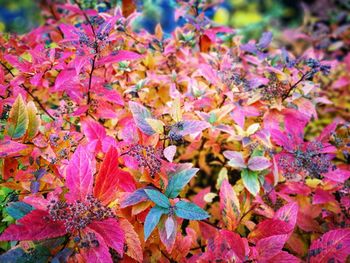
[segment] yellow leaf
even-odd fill
[[[221,185],[223,180],[227,179],[228,181],[228,172],[227,168],[223,167],[220,171],[218,175],[217,181],[216,184],[216,189],[220,189]]]
[[[172,103],[171,112],[170,112],[172,119],[176,122],[178,122],[182,120],[181,106],[180,102],[180,98],[178,96],[177,99],[176,97]]]
[[[214,198],[218,195],[214,193],[209,192],[211,193],[207,193],[204,197],[205,198],[203,198],[206,203],[212,203]]]
[[[25,133],[28,127],[28,121],[29,123],[27,109],[24,101],[21,95],[18,95],[10,111],[9,118],[7,122],[6,129],[6,134],[10,136],[12,138],[17,139],[23,136]]]
[[[319,179],[315,178],[311,179],[312,178],[307,178],[306,181],[306,185],[310,187],[315,188],[320,184],[322,184],[322,181]]]
[[[27,104],[28,120],[29,120],[27,134],[28,139],[34,138],[37,133],[41,122],[40,118],[37,114],[38,111],[33,101],[31,101]]]
[[[250,125],[247,130],[246,132],[246,136],[249,136],[253,134],[260,128],[260,124],[256,123],[255,123],[251,125]]]
[[[146,122],[150,125],[153,130],[159,134],[162,134],[164,130],[164,123],[162,121],[155,119],[149,118],[145,118]]]

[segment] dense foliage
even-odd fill
[[[350,80],[349,27],[346,19],[331,20],[321,40],[314,32],[316,22],[309,22],[297,30],[288,30],[275,40],[272,33],[266,30],[259,39],[245,43],[235,29],[216,25],[201,13],[207,6],[196,1],[185,1],[176,8],[175,17],[186,21],[167,38],[158,24],[153,35],[144,30],[134,31],[132,25],[139,15],[131,1],[124,1],[121,8],[90,9],[77,1],[70,3],[59,2],[46,9],[46,24],[24,35],[4,34],[0,36],[0,90],[1,128],[0,155],[2,220],[0,226],[1,262],[280,262],[346,262],[350,252],[350,157],[349,90]]]

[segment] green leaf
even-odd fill
[[[28,113],[25,102],[24,101],[21,95],[18,95],[10,111],[9,116],[9,117],[6,128],[6,134],[10,136],[12,138],[17,139],[23,136],[27,130],[29,121],[28,117]]]
[[[5,263],[29,263],[27,262],[43,263],[48,262],[48,258],[52,255],[50,255],[50,251],[46,248],[42,246],[38,245],[27,253],[21,248],[15,248],[8,251],[0,256],[0,262]]]
[[[8,214],[12,217],[16,219],[19,219],[23,217],[31,211],[33,210],[33,207],[30,205],[23,202],[11,202],[13,203],[9,203],[9,204],[5,209]]]
[[[258,178],[258,172],[251,171],[247,169],[243,169],[241,173],[241,178],[242,176],[243,183],[247,190],[254,196],[256,196],[260,189],[260,186]]]
[[[156,190],[148,189],[146,189],[144,190],[149,198],[157,205],[164,208],[168,208],[170,207],[170,203],[168,199],[165,195],[160,192]]]
[[[149,211],[149,212],[146,217],[144,225],[144,235],[145,241],[146,241],[155,228],[159,222],[160,219],[163,214],[168,214],[169,210],[162,207],[156,206]]]
[[[178,195],[184,187],[186,185],[187,185],[192,178],[197,172],[200,169],[194,168],[190,168],[192,169],[183,170],[177,173],[170,178],[165,194],[167,196],[170,198],[174,198],[178,196]]]
[[[190,220],[201,220],[205,219],[209,217],[209,214],[198,206],[193,203],[182,201],[180,201],[176,203],[175,208],[175,214],[179,217]]]

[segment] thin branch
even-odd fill
[[[295,84],[291,85],[290,86],[290,87],[286,94],[282,96],[282,101],[283,101],[289,97],[291,92],[292,92],[292,90],[296,88],[299,83],[303,81],[306,76],[307,76],[309,72],[307,72],[302,75],[302,76]]]
[[[207,220],[201,220],[201,222],[205,223],[219,230],[223,229],[222,228],[214,224]]]
[[[55,120],[55,118],[48,112],[44,106],[36,96],[30,91],[28,87],[27,87],[23,84],[18,85],[23,88],[26,92],[39,106],[54,122]],[[0,64],[9,72],[12,77],[16,77],[15,76],[12,72],[10,68],[7,67],[4,63],[0,61]]]
[[[95,69],[95,63],[97,56],[97,51],[94,57],[92,62],[92,66],[91,70],[89,74],[89,82],[88,87],[87,100],[87,104],[89,105],[91,101],[91,95],[90,91],[92,83],[92,79],[93,73]]]
[[[73,0],[73,1],[77,6],[78,4],[79,9],[83,12],[82,13],[86,20],[89,24],[92,30],[93,34],[96,40],[96,35],[93,25],[91,21],[83,9],[81,5],[77,0]]]
[[[91,101],[91,94],[90,92],[92,83],[92,79],[93,73],[95,69],[95,64],[98,54],[98,47],[97,38],[94,27],[90,19],[83,9],[81,5],[78,0],[73,0],[74,3],[78,6],[82,13],[85,19],[90,26],[94,36],[94,44],[95,54],[92,61],[92,66],[91,70],[89,74],[89,80],[87,98],[87,105],[89,105]]]
[[[170,258],[166,253],[161,250],[160,250],[162,255],[167,258],[170,262],[176,262]]]

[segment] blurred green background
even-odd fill
[[[279,31],[284,28],[296,27],[302,23],[305,8],[311,11],[315,17],[320,17],[324,15],[329,16],[332,12],[336,14],[340,10],[350,8],[350,0],[191,0],[192,3],[198,5],[200,12],[204,12],[206,16],[212,19],[219,24],[229,25],[235,28],[239,28],[239,33],[243,34],[246,38],[258,38],[263,30]],[[14,32],[22,34],[45,22],[40,11],[51,2],[64,2],[73,0],[0,0],[0,32]],[[144,28],[153,33],[156,24],[161,23],[163,30],[168,34],[172,32],[176,26],[185,23],[180,19],[175,21],[174,11],[181,3],[187,3],[190,1],[162,0],[134,0],[137,6],[138,11],[142,12],[137,24],[138,28]],[[121,5],[124,0],[78,0],[85,9],[92,8],[102,11]]]
[[[299,24],[301,20],[301,10],[299,1],[251,0],[237,0],[215,1],[208,0],[206,1],[195,1],[198,5],[203,7],[202,11],[216,22],[221,24],[230,25],[234,27],[242,29],[244,34],[255,35],[268,25],[273,25],[279,27],[284,25],[295,26]],[[0,32],[15,32],[22,34],[29,31],[30,29],[43,23],[43,19],[40,13],[39,3],[44,5],[46,1],[24,0],[0,0]],[[136,1],[138,9],[143,15],[139,26],[145,28],[150,31],[153,31],[155,25],[160,21],[166,32],[170,33],[181,21],[174,21],[174,10],[180,1],[170,0],[145,0],[143,1]],[[117,0],[111,1],[87,0],[80,0],[83,6],[87,8],[104,9],[114,7],[122,2]]]

